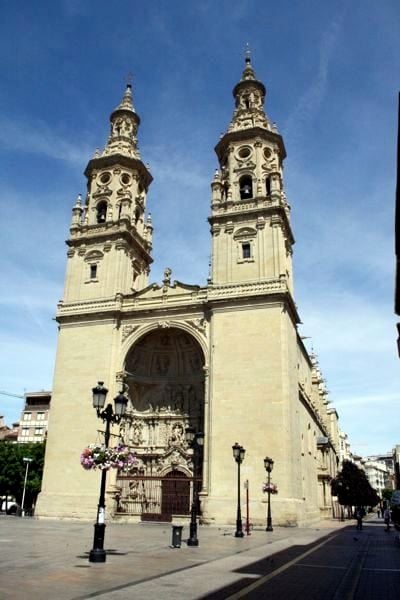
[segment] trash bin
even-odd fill
[[[181,525],[172,525],[172,547],[175,548],[179,548],[181,547],[182,537],[182,532],[183,526]]]

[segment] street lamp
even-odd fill
[[[238,466],[237,485],[237,513],[236,526],[235,537],[244,537],[242,525],[241,511],[240,500],[240,466],[244,459],[245,453],[245,449],[236,442],[232,447],[233,452],[233,456]]]
[[[25,496],[27,480],[29,468],[30,463],[34,460],[32,458],[24,457],[23,458],[23,462],[26,463],[25,476],[24,480],[23,493],[21,505],[21,516],[24,517],[25,515],[24,504],[25,500]]]
[[[267,520],[267,524],[266,531],[273,531],[271,513],[271,503],[270,499],[271,491],[271,474],[273,467],[274,463],[273,459],[269,458],[270,457],[265,457],[264,462],[264,466],[266,470],[268,475],[268,479],[267,481],[268,487],[267,491],[268,495],[268,499]]]
[[[124,415],[127,407],[128,399],[123,395],[122,391],[114,398],[115,410],[110,403],[104,408],[106,398],[108,391],[103,385],[103,382],[98,382],[98,385],[92,389],[93,402],[93,406],[96,410],[98,418],[101,418],[106,424],[104,436],[104,444],[107,449],[110,437],[110,427],[111,423],[119,423]],[[103,469],[101,475],[100,493],[97,514],[97,518],[94,527],[94,536],[93,547],[89,555],[89,561],[98,563],[106,561],[106,553],[104,549],[105,523],[105,500],[106,478],[106,469]]]
[[[199,541],[197,537],[197,517],[198,495],[198,482],[197,478],[200,472],[200,465],[201,451],[204,444],[204,432],[198,432],[196,434],[194,427],[186,427],[185,434],[186,440],[188,444],[193,450],[193,489],[191,509],[190,534],[186,544],[189,546],[199,546]]]

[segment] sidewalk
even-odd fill
[[[188,547],[184,542],[179,549],[171,549],[171,526],[167,524],[125,524],[111,523],[107,525],[105,540],[107,563],[98,564],[88,563],[88,556],[93,540],[93,525],[88,523],[46,521],[24,518],[1,516],[0,521],[0,595],[3,600],[43,600],[55,598],[59,600],[80,600],[91,598],[122,600],[126,598],[159,598],[162,594],[170,600],[177,598],[186,600],[199,598],[217,588],[234,582],[237,576],[233,570],[294,545],[306,545],[354,522],[324,521],[311,528],[275,528],[272,533],[259,529],[241,539],[234,538],[234,527],[199,527],[199,547]],[[188,537],[188,526],[183,529],[183,541]]]

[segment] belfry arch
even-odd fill
[[[182,514],[188,514],[190,506],[190,491],[189,482],[193,476],[193,455],[185,440],[185,430],[189,425],[199,431],[204,431],[205,362],[203,350],[197,340],[186,331],[177,327],[152,329],[133,343],[126,354],[124,366],[124,379],[131,402],[131,408],[121,430],[124,442],[133,449],[138,459],[138,465],[129,476],[119,475],[117,484],[120,490],[117,511],[139,516],[146,520],[169,519],[178,505]],[[181,497],[173,499],[173,489]],[[198,478],[202,477],[200,468],[197,473]]]

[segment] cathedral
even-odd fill
[[[275,525],[300,526],[333,514],[329,480],[336,475],[338,448],[338,415],[329,402],[316,357],[308,353],[297,330],[300,319],[294,299],[292,256],[294,240],[290,219],[290,208],[284,191],[283,164],[286,154],[283,138],[265,112],[266,87],[256,76],[248,53],[241,78],[233,89],[234,104],[232,120],[215,147],[218,165],[212,180],[209,220],[211,236],[211,271],[206,285],[190,285],[173,279],[171,268],[166,268],[161,283],[149,283],[153,227],[147,205],[152,176],[138,149],[139,116],[134,107],[131,84],[127,86],[121,102],[110,115],[110,135],[103,151],[97,151],[86,167],[87,195],[72,208],[64,294],[57,310],[59,333],[42,489],[35,512],[41,518],[95,519],[98,498],[100,471],[85,471],[80,464],[80,453],[90,443],[101,442],[104,428],[91,404],[91,389],[101,380],[108,389],[110,399],[122,391],[129,400],[126,417],[112,427],[111,444],[121,440],[135,453],[138,462],[128,473],[110,469],[107,475],[106,506],[108,519],[128,521],[166,521],[189,515],[195,481],[198,485],[200,523],[209,524],[234,524],[236,516],[237,471],[231,447],[237,442],[246,450],[240,473],[248,494],[249,518],[254,525],[266,524],[267,496],[262,490],[266,477],[264,458],[269,455],[274,462],[271,478],[278,491],[271,499]],[[188,426],[205,435],[200,460],[196,460],[184,434]]]

